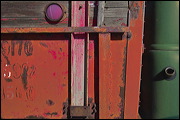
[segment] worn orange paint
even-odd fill
[[[30,116],[48,118],[53,118],[55,119],[64,117],[62,111],[63,106],[63,102],[67,102],[68,98],[68,80],[69,78],[68,73],[70,72],[68,68],[68,58],[69,56],[68,49],[69,40],[62,34],[15,34],[1,34],[1,43],[2,47],[1,56],[1,92],[2,90],[1,98],[1,114],[2,118],[24,118]]]
[[[138,119],[139,98],[140,92],[140,86],[141,74],[141,70],[142,62],[141,64],[143,43],[143,36],[144,14],[144,1],[136,1],[136,4],[133,4],[133,6],[139,6],[140,10],[139,8],[138,17],[135,19],[130,19],[130,28],[129,28],[132,34],[132,38],[128,41],[127,58],[126,78],[125,100],[125,105],[124,118],[127,119]]]
[[[144,1],[136,1],[140,7],[137,18],[130,19],[130,27],[120,28],[112,28],[108,27],[104,28],[93,27],[83,28],[73,28],[69,27],[61,28],[1,28],[1,33],[7,33],[1,35],[1,43],[2,47],[1,58],[1,98],[2,96],[1,105],[2,110],[1,114],[3,118],[24,118],[30,115],[47,118],[66,118],[66,115],[62,114],[63,103],[70,99],[68,91],[70,91],[69,87],[70,75],[69,63],[70,63],[69,51],[70,49],[69,44],[70,37],[67,33],[84,31],[82,32],[99,32],[99,51],[96,52],[98,37],[90,38],[89,47],[89,56],[88,81],[88,98],[92,98],[93,102],[100,103],[97,105],[98,113],[97,118],[130,118],[138,118],[139,94],[141,63],[142,47],[143,25],[143,9]],[[126,39],[119,39],[113,40],[109,32],[127,32],[130,30],[132,37],[128,42]],[[12,53],[12,42],[15,42],[14,56]],[[17,34],[6,34],[8,33],[19,33]],[[28,34],[30,33],[39,33],[37,34]],[[22,40],[22,49],[21,46],[21,42]],[[31,54],[32,50],[34,54]],[[27,79],[24,81],[21,79]],[[127,62],[126,59],[126,54],[127,56]],[[124,93],[125,95],[125,101],[124,98]],[[28,46],[30,47],[23,47]]]
[[[112,40],[111,37],[112,34],[108,33],[102,33],[100,34],[99,35],[99,119],[112,119],[123,118],[123,111],[124,97],[123,99],[124,93],[124,87],[125,85],[123,76],[125,75],[124,67],[126,56],[126,44],[127,40],[125,39],[120,39]]]

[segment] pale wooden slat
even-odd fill
[[[128,8],[128,1],[106,1],[105,6],[106,7],[119,8]]]
[[[97,26],[101,26],[104,20],[104,11],[105,1],[99,1],[98,4],[99,2],[98,7],[98,15],[97,22]]]
[[[66,18],[58,23],[59,24],[50,24],[43,18],[2,18],[1,21],[1,28],[11,28],[18,27],[16,28],[27,27],[41,27],[39,28],[46,27],[68,27],[69,22],[68,19],[69,18]]]
[[[84,106],[84,60],[85,46],[85,42],[86,34],[84,33],[73,33],[71,36],[71,106]],[[72,5],[71,23],[72,27],[84,27],[85,25],[85,1],[71,1]]]
[[[103,26],[114,27],[126,27],[127,25],[127,17],[105,17],[104,19]]]
[[[129,8],[105,8],[104,13],[104,17],[127,17],[128,9]]]

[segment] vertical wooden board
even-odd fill
[[[74,106],[83,106],[84,104],[84,63],[85,63],[84,59],[85,55],[85,44],[86,34],[84,33],[72,33],[71,38],[71,105]],[[84,27],[86,22],[85,21],[85,1],[72,1],[72,6],[71,4],[72,9],[71,18],[71,26],[74,27]]]
[[[104,18],[104,11],[105,1],[98,1],[98,16],[97,23],[98,21],[97,26],[101,26],[103,24]]]
[[[65,117],[62,110],[64,102],[67,102],[68,98],[68,73],[70,72],[68,68],[68,47],[70,36],[66,36],[62,34],[3,34],[1,44],[1,61],[2,59],[1,66],[1,91],[3,91],[1,102],[1,114],[2,118],[52,118],[56,119]],[[7,73],[11,73],[10,75]]]
[[[126,45],[127,40],[122,40],[120,36],[122,35],[120,34],[113,34],[113,38],[112,35],[110,38],[110,33],[106,33],[108,34],[100,34],[99,37],[99,73],[99,118],[102,119],[121,119],[123,118],[124,110],[124,96],[125,78],[125,74],[126,56]]]

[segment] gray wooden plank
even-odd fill
[[[105,17],[104,19],[103,26],[112,27],[127,27],[127,17],[112,17],[114,18],[110,17]]]
[[[46,6],[51,3],[57,3],[64,6],[66,10],[68,10],[69,2],[67,1],[1,1],[1,17],[24,17],[28,18],[37,17],[35,18],[40,17],[44,17],[44,11]],[[67,13],[68,15],[68,12]]]
[[[127,17],[128,9],[129,8],[105,8],[104,13],[104,17]]]
[[[106,7],[108,7],[111,8],[109,7],[114,8],[128,8],[128,1],[106,1],[105,6]]]
[[[1,28],[6,28],[13,27],[11,28],[16,27],[68,27],[68,23],[67,19],[63,21],[58,23],[59,24],[50,24],[43,18],[1,18]]]
[[[97,22],[97,26],[101,26],[104,20],[104,11],[105,1],[99,1],[98,8],[98,15]]]

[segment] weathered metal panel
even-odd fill
[[[86,27],[88,23],[93,26],[97,26],[97,18],[90,18],[90,21],[86,22],[89,17],[84,17],[87,16],[85,1],[78,1],[71,4],[72,14],[71,13],[72,22],[71,27],[58,27],[53,26],[49,27],[18,27],[14,28],[10,26],[1,28],[2,32],[1,50],[1,72],[1,81],[2,111],[2,118],[68,118],[67,107],[71,105],[74,106],[83,106],[88,104],[96,103],[96,111],[95,118],[110,118],[114,119],[131,118],[137,118],[138,110],[140,74],[141,63],[142,45],[143,14],[144,2],[142,1],[138,1],[130,2],[130,16],[130,26],[123,25],[112,27],[108,23],[107,27]],[[90,32],[89,37],[89,41],[85,42],[88,36],[86,32]],[[97,10],[97,3],[93,10]],[[92,1],[87,5],[92,6]],[[95,16],[97,11],[93,11]],[[77,3],[76,6],[72,4]],[[86,81],[88,84],[86,87]]]
[[[2,94],[1,95],[1,114],[2,118],[23,118],[27,117],[48,118],[60,118],[65,117],[62,112],[63,102],[67,102],[68,98],[68,84],[70,69],[68,69],[69,49],[69,43],[70,35],[58,34],[10,34],[1,34],[1,89]]]
[[[127,55],[126,76],[126,82],[125,97],[124,118],[126,119],[130,119],[134,118],[137,119],[138,117],[139,99],[140,89],[141,71],[142,61],[143,43],[143,37],[144,19],[144,10],[145,8],[144,1],[131,1],[129,2],[130,8],[130,23],[129,28],[131,32],[132,35],[129,41],[128,40]]]
[[[102,119],[114,119],[123,118],[124,110],[124,99],[125,75],[126,55],[126,46],[127,41],[126,39],[122,39],[122,37],[120,33],[116,34],[105,33],[101,33],[100,35],[99,33],[99,118]]]

